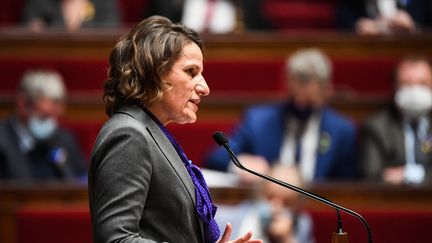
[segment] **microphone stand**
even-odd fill
[[[348,234],[349,233],[343,232],[342,228],[342,221],[339,209],[336,209],[336,212],[338,220],[338,227],[337,232],[333,232],[332,237],[332,243],[349,243]]]
[[[373,243],[371,231],[369,226],[365,219],[358,213],[354,211],[341,206],[325,198],[308,191],[264,174],[260,174],[247,168],[242,165],[235,155],[235,154],[231,149],[225,136],[222,132],[216,132],[213,137],[219,145],[224,147],[227,151],[231,159],[235,165],[241,169],[246,171],[257,176],[275,183],[281,186],[288,188],[324,204],[333,207],[336,211],[338,218],[338,232],[334,232],[332,238],[332,243],[348,243],[348,234],[342,231],[342,222],[339,210],[343,211],[355,217],[361,221],[364,225],[367,231],[368,237],[368,243]]]

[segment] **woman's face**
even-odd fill
[[[203,69],[203,56],[200,48],[194,43],[185,45],[178,59],[173,65],[171,69],[165,75],[161,77],[163,84],[163,94],[162,99],[156,102],[149,107],[149,110],[165,125],[171,122],[183,124],[184,123],[192,123],[196,121],[197,117],[198,105],[201,100],[201,96],[207,96],[210,91],[204,78],[202,75]]]

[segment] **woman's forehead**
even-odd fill
[[[195,43],[191,43],[186,45],[185,45],[182,50],[177,61],[178,64],[185,66],[194,64],[200,67],[202,67],[203,59],[203,55],[201,50]]]

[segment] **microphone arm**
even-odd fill
[[[243,166],[237,158],[234,152],[233,152],[228,144],[228,140],[223,132],[218,131],[214,133],[213,138],[218,144],[220,146],[224,147],[227,151],[231,159],[236,166],[243,170],[262,178],[275,183],[281,186],[288,188],[315,200],[329,206],[334,208],[337,212],[339,218],[340,217],[339,210],[343,211],[355,217],[361,221],[364,225],[367,231],[368,237],[368,243],[372,243],[373,242],[370,228],[366,220],[358,213],[352,210],[339,205],[325,198],[313,193],[285,182],[272,177],[267,175],[258,173]]]

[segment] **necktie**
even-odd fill
[[[295,164],[298,165],[299,165],[301,160],[302,154],[302,137],[305,130],[305,121],[296,120],[296,128],[294,132],[295,136],[294,135],[295,141]]]
[[[187,157],[184,151],[180,145],[166,128],[152,113],[145,109],[146,112],[157,124],[176,150],[178,154],[185,166],[190,176],[195,187],[196,203],[196,210],[198,215],[203,222],[204,228],[204,235],[206,243],[212,243],[216,242],[220,235],[220,231],[218,226],[214,218],[217,208],[212,202],[210,194],[207,185],[203,176],[201,172],[197,166],[192,163]]]
[[[421,145],[422,147],[421,139],[419,135],[418,129],[419,125],[419,121],[418,120],[414,120],[410,122],[410,124],[413,130],[414,138],[414,148],[415,162],[418,164],[423,164],[425,160],[425,155],[422,150]]]
[[[295,156],[295,163],[296,165],[300,164],[301,158],[301,152],[302,148],[301,143],[301,139],[299,138],[296,139]]]

